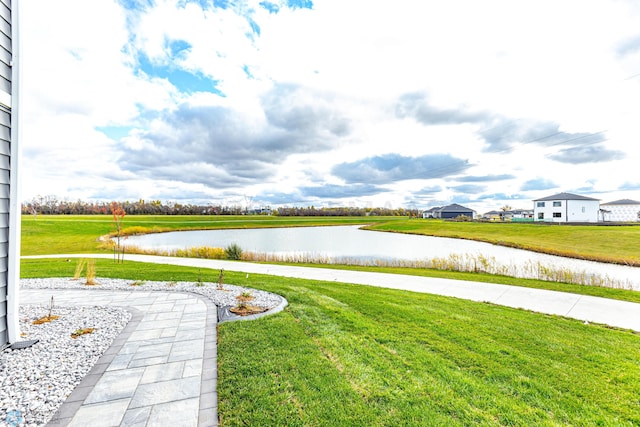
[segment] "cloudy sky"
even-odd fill
[[[70,200],[152,200],[193,203],[309,206],[431,207],[456,202],[481,212],[505,206],[532,208],[532,199],[566,191],[610,201],[622,198],[640,199],[640,5],[635,0],[438,1],[310,0],[21,0],[22,199],[51,195]]]

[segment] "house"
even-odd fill
[[[516,210],[511,210],[504,213],[504,219],[509,221],[516,222],[522,222],[533,221],[534,215],[534,211],[526,209],[514,209]]]
[[[476,212],[470,209],[465,207],[458,204],[453,204],[442,207],[436,207],[423,211],[423,218],[432,218],[449,219],[456,218],[460,216],[465,216],[474,219]]]
[[[484,213],[482,216],[483,219],[493,221],[509,221],[518,222],[533,221],[533,217],[534,213],[533,210],[519,209],[514,209],[512,210],[502,210],[498,211],[494,210]]]
[[[0,249],[0,349],[19,340],[20,335],[18,318],[19,260],[20,217],[18,187],[18,84],[20,60],[18,53],[18,1],[0,0],[0,89]]]
[[[598,222],[600,206],[598,199],[588,197],[569,193],[561,193],[534,200],[534,221],[556,222],[560,223],[565,222]]]
[[[483,219],[493,221],[499,221],[503,219],[503,215],[504,213],[505,212],[501,211],[492,210],[483,214],[482,217]]]
[[[600,209],[603,221],[622,222],[636,222],[640,221],[640,201],[626,199],[619,200],[601,204]]]
[[[442,207],[432,207],[422,212],[422,217],[425,218],[436,218],[436,211],[440,209]]]

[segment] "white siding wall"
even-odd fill
[[[598,216],[600,204],[598,200],[568,200],[568,217],[567,222],[598,222]]]
[[[636,222],[640,221],[638,217],[638,212],[640,212],[640,205],[635,204],[623,205],[602,205],[603,209],[611,212],[605,213],[604,217],[605,221],[622,222]]]
[[[566,222],[566,216],[565,212],[566,208],[566,201],[562,200],[554,201],[548,200],[543,201],[534,201],[534,221],[555,222]],[[554,206],[554,203],[560,203],[560,206]]]
[[[8,270],[9,232],[11,189],[10,185],[11,155],[11,104],[12,82],[12,37],[11,14],[11,0],[0,0],[0,347],[9,342],[9,332],[10,324],[7,313],[13,309],[9,302]]]
[[[534,221],[557,222],[598,222],[599,204],[599,200],[544,200],[546,201],[534,202]],[[543,202],[545,206],[538,206]],[[544,219],[539,218],[541,213]]]

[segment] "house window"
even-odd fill
[[[562,205],[561,201],[554,201],[553,203],[553,207],[561,207]]]
[[[553,215],[554,218],[560,218],[562,217],[562,213],[560,212],[554,212]]]
[[[545,207],[545,202],[537,202],[536,206],[539,207]]]
[[[538,215],[538,219],[540,220],[544,219],[544,212],[539,212]],[[640,216],[640,211],[639,214]]]
[[[583,206],[581,210],[582,210],[582,213],[585,213],[586,211],[586,207]]]

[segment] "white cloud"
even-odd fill
[[[33,0],[22,3],[24,137],[26,178],[23,186],[25,198],[46,192],[62,196],[111,198],[115,193],[100,189],[123,186],[119,193],[164,199],[161,194],[228,200],[250,192],[267,195],[298,194],[315,204],[329,203],[328,194],[345,196],[330,202],[402,203],[414,200],[446,200],[458,197],[488,208],[490,194],[529,194],[523,183],[555,182],[564,192],[590,184],[595,191],[616,193],[639,160],[637,112],[640,108],[640,8],[631,1],[506,1],[400,2],[315,0],[313,9],[283,7],[272,14],[254,0],[239,2],[227,9],[212,6],[203,10],[198,3],[160,0],[142,10],[126,10],[116,0],[63,0],[56,2]],[[338,164],[364,165],[366,159],[386,159],[453,157],[468,160],[469,168],[461,174],[418,181],[392,173],[394,182],[359,187],[363,196],[355,197],[333,168]],[[476,185],[458,178],[481,175],[515,177]],[[189,76],[210,91],[185,90]],[[555,133],[555,139],[537,140],[547,131]],[[380,170],[370,170],[377,177],[390,176]],[[56,171],[45,161],[55,159]],[[151,63],[140,69],[146,57]]]

